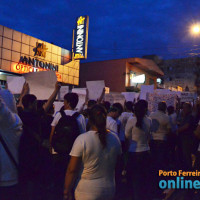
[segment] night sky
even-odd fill
[[[140,57],[144,55],[156,54],[165,59],[192,56],[197,56],[200,49],[200,38],[191,37],[188,30],[191,23],[200,22],[200,0],[120,0],[89,0],[85,1],[75,0],[25,0],[0,0],[0,24],[35,37],[48,42],[52,42],[56,45],[71,50],[72,36],[72,29],[75,28],[76,18],[81,15],[87,15],[90,17],[89,26],[88,61],[134,57]]]

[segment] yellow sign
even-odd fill
[[[45,58],[46,56],[46,51],[49,49],[45,47],[47,46],[43,43],[40,43],[36,42],[36,44],[35,55],[33,56],[41,56]]]
[[[85,17],[80,16],[77,21],[77,25],[80,26],[78,25],[84,24]]]

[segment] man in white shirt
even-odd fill
[[[113,107],[111,107],[108,113],[107,117],[106,128],[111,131],[112,131],[118,135],[118,126],[116,121],[117,119],[120,115],[119,110],[117,108]]]
[[[167,136],[170,132],[170,127],[171,129],[169,117],[166,113],[167,107],[167,106],[165,102],[160,102],[158,105],[158,110],[155,112],[150,114],[149,118],[150,117],[152,121],[152,125],[151,129],[152,133],[152,138],[151,145],[150,145],[154,163],[157,166],[154,166],[158,169],[163,169],[166,167],[167,149]]]
[[[54,166],[54,175],[53,173],[54,179],[54,184],[55,186],[54,191],[55,199],[60,199],[62,196],[63,186],[64,182],[65,174],[68,164],[70,157],[69,155],[63,154],[59,154],[56,152],[51,148],[50,151],[54,154],[53,158]],[[78,95],[75,93],[67,93],[64,97],[64,112],[66,115],[71,116],[75,114],[77,112],[73,109],[75,109],[78,103]],[[79,115],[76,119],[79,127],[80,133],[85,133],[86,131],[86,126],[85,119],[83,115],[79,114]],[[50,138],[50,144],[52,144],[52,138],[55,131],[56,126],[61,118],[61,112],[57,113],[51,125],[52,127]]]

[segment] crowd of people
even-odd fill
[[[125,102],[123,106],[119,103],[112,104],[104,100],[105,90],[97,101],[88,99],[88,91],[85,102],[80,109],[76,110],[79,99],[77,93],[67,93],[64,97],[64,103],[60,111],[54,114],[54,102],[61,86],[57,82],[53,92],[49,99],[44,101],[37,100],[35,94],[29,94],[29,85],[25,83],[17,104],[13,95],[7,90],[0,90],[0,199],[5,200],[69,200],[73,199],[80,200],[98,200],[125,199],[126,194],[129,199],[140,200],[150,200],[156,198],[163,198],[163,191],[158,188],[159,177],[158,170],[181,170],[190,171],[195,169],[200,170],[200,106],[198,102],[193,106],[189,103],[177,104],[176,109],[172,106],[167,107],[166,102],[159,102],[157,111],[149,113],[148,108],[148,102],[144,100],[131,101]]]

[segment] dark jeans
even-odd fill
[[[18,197],[18,189],[17,185],[13,185],[15,186],[0,187],[0,199],[3,200],[20,200]]]
[[[192,157],[191,157],[193,150],[193,141],[194,141],[192,137],[191,136],[183,135],[178,137],[178,150],[177,148],[179,163],[179,169],[186,170],[192,170]]]
[[[53,192],[54,193],[53,196],[54,196],[53,199],[58,200],[63,200],[63,192],[65,177],[66,171],[70,160],[70,156],[66,155],[55,154],[54,156],[53,154],[53,185],[54,183]]]
[[[159,181],[163,178],[159,177],[159,170],[167,170],[168,166],[168,145],[167,141],[159,140],[152,140],[150,143],[151,156],[152,160],[151,173],[151,180],[152,186],[151,184],[152,190],[152,194],[154,197],[161,198],[162,196],[163,191],[160,189],[159,189],[158,185]]]
[[[151,161],[150,160],[150,153],[147,151],[143,152],[141,152],[129,153],[129,156],[127,166],[127,173],[129,180],[128,178],[129,191],[134,200],[149,200],[149,184],[150,182],[149,177]]]

